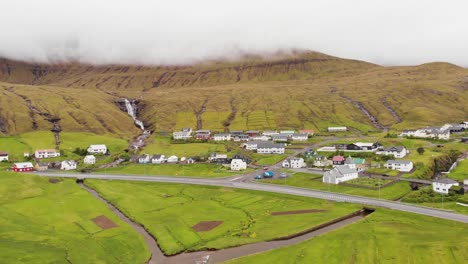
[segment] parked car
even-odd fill
[[[268,167],[264,167],[263,170],[266,170],[264,171],[268,170]]]
[[[261,175],[257,175],[256,174],[255,179],[263,179],[263,176]]]

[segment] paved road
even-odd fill
[[[402,211],[425,215],[466,223],[468,223],[468,215],[464,215],[447,211],[424,207],[403,203],[358,196],[350,195],[307,189],[269,184],[265,184],[239,181],[228,178],[224,179],[212,179],[190,178],[163,176],[139,176],[121,175],[99,174],[85,174],[51,173],[41,172],[36,174],[42,176],[87,179],[119,180],[134,181],[161,182],[187,184],[220,186],[280,193],[316,198],[342,202],[356,203],[368,206],[382,207]]]

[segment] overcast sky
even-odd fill
[[[269,53],[277,50],[300,49],[313,50],[341,57],[359,59],[386,65],[417,64],[434,61],[446,61],[468,67],[468,1],[464,0],[296,0],[281,1],[268,0],[168,0],[164,1],[118,0],[4,0],[0,4],[0,57],[42,62],[72,59],[90,63],[126,63],[169,64],[188,63],[205,59],[227,56],[232,57],[244,53]]]

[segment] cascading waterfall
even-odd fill
[[[132,118],[134,120],[135,124],[141,128],[141,130],[145,131],[144,125],[142,121],[137,119],[136,116],[136,105],[132,102],[125,98],[124,100],[127,112]]]

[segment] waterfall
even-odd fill
[[[142,121],[137,119],[136,116],[136,105],[132,102],[125,98],[124,100],[127,112],[132,118],[137,126],[139,126],[143,131],[145,130],[144,125]]]

